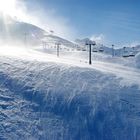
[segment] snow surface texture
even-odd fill
[[[40,53],[35,56],[32,53],[32,59],[28,60],[14,57],[0,57],[0,140],[67,140],[140,140],[140,75],[139,71],[134,69],[102,62],[94,62],[93,66],[88,66],[85,64],[81,64],[77,63],[73,65],[69,62],[59,63],[63,60],[53,60],[44,56],[44,58],[42,53],[40,60],[35,59]],[[28,58],[27,54],[25,57]]]

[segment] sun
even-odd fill
[[[29,19],[28,14],[27,16],[26,8],[25,4],[23,0],[0,0],[0,13],[2,13],[4,15],[8,15],[12,17],[15,17],[20,20],[24,21],[28,21]]]
[[[16,8],[17,0],[0,0],[0,12],[1,12],[5,14],[7,14],[11,16],[15,16],[16,14]]]

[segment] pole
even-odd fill
[[[91,58],[91,44],[89,44],[89,65],[93,64],[92,63]]]
[[[126,47],[124,47],[124,54],[126,50]]]
[[[60,47],[61,44],[59,43],[57,43],[57,57],[59,57]]]
[[[112,57],[114,57],[114,45],[112,45]]]
[[[91,42],[93,43],[89,42],[91,43],[87,43],[85,44],[89,46],[89,65],[93,64],[92,63],[92,47],[91,49],[92,45],[95,46],[97,44],[95,43]]]

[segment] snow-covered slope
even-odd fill
[[[23,22],[18,20],[19,19],[12,18],[9,16],[3,15],[1,12],[0,15],[0,44],[8,44],[17,45],[21,44],[26,45],[39,46],[43,45],[42,42],[44,42],[47,44],[45,45],[55,46],[56,43],[61,43],[63,46],[72,48],[75,47],[75,43],[72,42],[62,38],[55,35],[53,35],[48,31],[46,31],[37,26],[33,25],[32,24]]]
[[[37,43],[38,44],[39,44],[41,39],[43,38],[45,33],[47,34],[47,32],[46,32],[40,28],[36,26],[32,25],[31,24],[22,22],[12,18],[9,16],[7,16],[0,14],[0,39],[1,43],[6,44],[18,44],[20,43],[25,44],[25,42],[28,42],[28,44],[32,44],[33,45]]]
[[[0,121],[0,139],[5,140],[17,140],[19,139],[24,140],[28,139],[37,140],[140,140],[140,71],[136,69],[98,61],[94,62],[92,66],[75,60],[70,60],[62,58],[57,58],[53,55],[43,53],[32,50],[20,49],[19,50],[15,49],[16,53],[4,54],[4,49],[1,54],[0,61]]]

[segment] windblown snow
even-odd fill
[[[18,48],[14,49],[7,47],[0,49],[0,125],[0,140],[76,140],[140,140],[140,70],[136,68],[113,63],[107,61],[101,61],[98,59],[94,60],[92,66],[88,65],[86,57],[81,59],[82,54],[77,53],[77,58],[73,57],[66,58],[65,56],[58,58],[53,54],[50,54],[30,49],[22,48]],[[121,60],[119,58],[113,61],[113,62]]]

